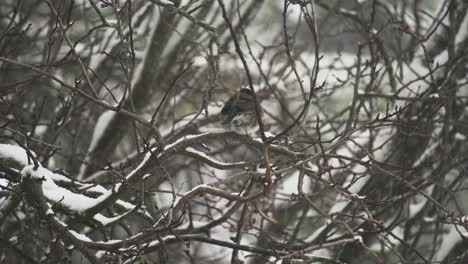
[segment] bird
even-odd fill
[[[237,93],[232,96],[225,102],[221,112],[222,125],[235,132],[248,135],[255,133],[258,129],[258,125],[256,109],[256,105],[258,104],[260,112],[259,113],[261,119],[263,115],[263,111],[253,91],[247,88],[241,88]]]

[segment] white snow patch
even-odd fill
[[[174,3],[168,0],[159,0],[157,1],[163,4],[174,5]]]
[[[14,160],[17,164],[18,162],[21,166],[25,166],[28,165],[28,157],[26,151],[26,150],[21,147],[16,145],[4,144],[0,144],[0,160]],[[34,157],[36,157],[35,153],[31,150],[30,151]]]
[[[362,244],[363,244],[363,240],[362,236],[358,235],[355,235],[353,238],[353,240],[357,241]]]
[[[53,210],[49,208],[46,212],[46,215],[54,215],[54,211]]]
[[[42,167],[38,167],[35,171],[33,165],[27,165],[20,173],[25,177],[29,177],[42,180],[42,188],[44,195],[51,203],[55,204],[59,204],[69,209],[76,212],[81,213],[106,199],[110,193],[104,194],[97,198],[91,198],[81,194],[74,193],[68,190],[57,185],[53,180],[55,178],[59,178],[63,177],[52,172]]]
[[[132,178],[136,173],[140,171],[140,170],[150,159],[152,155],[152,154],[156,149],[157,148],[153,148],[152,150],[147,152],[144,158],[139,164],[136,168],[129,173],[126,178],[127,180]],[[116,190],[118,190],[117,188],[120,188],[120,184],[117,186],[116,186]]]
[[[226,166],[238,164],[243,164],[242,162],[240,163],[227,163],[216,160],[210,157],[205,153],[201,151],[199,151],[191,147],[189,147],[185,149],[186,152],[194,154],[199,156],[205,159],[210,161],[211,162],[219,165],[220,166]]]
[[[123,216],[121,215],[120,215],[113,217],[107,217],[103,215],[98,213],[99,214],[94,215],[93,219],[99,222],[104,226],[105,226],[116,221]]]
[[[82,241],[88,242],[92,242],[92,240],[90,238],[83,234],[77,233],[77,232],[73,230],[69,230],[70,233],[76,238]]]
[[[0,178],[0,186],[3,187],[7,187],[9,185],[9,181],[3,178]]]
[[[208,63],[208,61],[202,56],[195,56],[197,57],[193,58],[193,65],[198,67],[202,67],[207,65]]]
[[[455,139],[458,140],[462,141],[466,140],[466,136],[465,135],[458,132],[455,134]]]

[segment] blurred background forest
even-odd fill
[[[4,0],[0,2],[0,259],[2,263],[393,263],[468,263],[468,11],[468,0],[86,0]],[[265,113],[261,122],[266,133],[247,135],[228,131],[219,123],[222,104],[242,87],[253,89]]]

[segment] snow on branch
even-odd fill
[[[53,179],[63,178],[63,176],[54,173],[45,168],[41,167],[34,169],[33,165],[28,165],[20,172],[24,177],[40,181],[42,182],[42,188],[46,199],[55,206],[61,206],[69,210],[80,214],[104,200],[109,194],[103,194],[97,198],[93,198],[80,194],[74,193],[67,189],[61,187],[56,184]]]
[[[16,165],[10,167],[23,167],[31,163],[31,157],[28,157],[28,155],[27,151],[30,151],[34,158],[36,155],[33,151],[27,150],[21,147],[16,145],[6,144],[0,144],[0,161],[7,165],[9,164]]]
[[[213,167],[220,169],[241,168],[246,166],[250,163],[246,162],[237,162],[231,163],[221,162],[210,157],[205,153],[201,151],[199,151],[191,147],[187,147],[189,148],[186,148],[184,153],[192,157],[204,162]]]

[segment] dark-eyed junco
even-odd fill
[[[248,134],[256,132],[258,129],[258,125],[256,113],[256,104],[260,103],[256,101],[254,93],[251,90],[246,88],[242,88],[234,95],[229,98],[225,103],[221,111],[222,123],[225,126],[236,132],[240,133],[244,133]],[[264,112],[260,106],[260,119]]]

